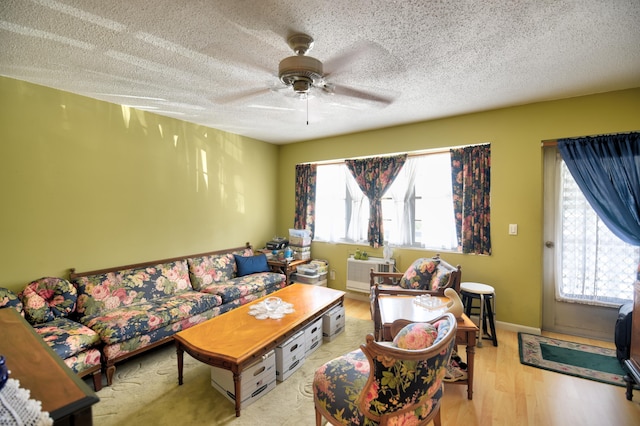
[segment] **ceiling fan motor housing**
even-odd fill
[[[294,91],[298,93],[307,93],[313,85],[319,85],[322,80],[323,72],[322,63],[314,57],[298,55],[285,58],[279,63],[279,78],[286,86],[293,86]]]

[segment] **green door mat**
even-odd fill
[[[520,361],[522,364],[573,376],[620,386],[627,386],[623,378],[626,373],[617,360],[615,350],[606,348],[555,339],[542,336],[524,333],[518,333]]]

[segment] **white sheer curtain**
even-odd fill
[[[419,163],[416,170],[416,195],[420,197],[416,201],[416,220],[420,227],[416,232],[416,240],[421,243],[422,247],[447,250],[455,250],[457,243],[452,196],[451,171],[451,162],[449,153],[439,153],[419,157]]]
[[[640,262],[640,247],[626,243],[611,232],[589,204],[563,161],[557,157],[556,162],[557,172],[556,187],[559,208],[556,215],[556,295],[558,300],[587,304],[609,306],[618,306],[633,299],[633,287],[637,266]]]
[[[369,214],[369,201],[359,187],[355,179],[349,171],[346,165],[342,165],[348,194],[351,200],[351,211],[349,216],[346,235],[347,240],[357,242],[367,240],[367,230]]]
[[[402,169],[393,184],[389,189],[386,195],[393,200],[391,212],[385,211],[385,215],[389,213],[391,221],[384,224],[391,229],[384,228],[385,239],[390,245],[409,246],[413,245],[413,240],[415,221],[414,215],[413,200],[414,187],[418,162],[417,157],[408,157]]]
[[[323,165],[317,168],[316,201],[316,225],[314,239],[332,242],[340,242],[345,234],[345,200],[346,196],[345,191],[345,175],[346,167],[342,164],[334,165]]]

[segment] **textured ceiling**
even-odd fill
[[[396,125],[521,104],[636,87],[640,87],[640,0],[351,0],[347,1],[279,0],[198,0],[1,0],[0,9],[0,75],[11,77],[279,144]],[[306,32],[316,40],[310,55],[323,62],[328,81],[343,89],[331,95],[316,90],[304,101],[293,95],[292,88],[283,89],[277,77],[278,61],[293,54],[285,39],[293,32]],[[389,100],[390,104],[351,96],[365,92]]]

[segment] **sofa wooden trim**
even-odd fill
[[[70,268],[69,276],[71,281],[77,278],[86,276],[97,275],[129,269],[133,269],[173,262],[199,257],[222,254],[249,249],[252,249],[252,245],[248,242],[243,246],[234,248],[224,249],[202,253],[157,260],[149,261],[121,266],[118,266],[95,270],[80,272],[76,272],[76,268]]]

